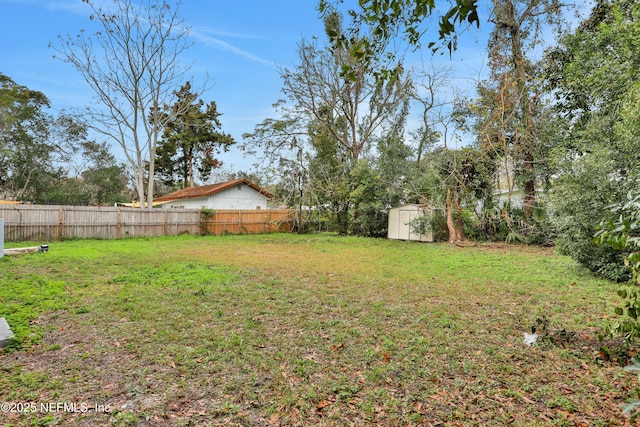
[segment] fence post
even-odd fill
[[[167,236],[165,235],[169,235],[168,230],[169,230],[168,217],[167,211],[163,209],[163,231],[162,235]]]
[[[117,235],[117,238],[121,238],[121,209],[117,207],[116,216]]]
[[[63,240],[63,233],[64,221],[64,217],[63,206],[60,206],[59,209],[59,225],[58,240],[61,241]]]

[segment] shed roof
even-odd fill
[[[226,189],[234,187],[238,185],[244,184],[250,187],[269,198],[273,198],[274,196],[265,190],[246,179],[238,179],[231,181],[195,187],[188,187],[155,199],[154,202],[159,202],[164,203],[176,200],[185,199],[206,197],[222,191]]]

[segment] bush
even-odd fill
[[[606,246],[598,246],[593,243],[593,238],[563,236],[556,241],[560,253],[570,256],[593,273],[606,279],[616,282],[627,282],[631,277],[629,269],[624,264],[624,259],[628,252],[624,251],[616,250]],[[595,228],[591,236],[595,234]]]
[[[629,194],[627,202],[613,206],[612,213],[617,217],[602,223],[595,237],[595,242],[602,247],[607,247],[624,253],[624,265],[631,273],[630,286],[620,289],[617,294],[623,299],[623,304],[615,309],[616,314],[624,318],[615,325],[611,332],[622,334],[628,343],[640,337],[640,209],[640,194],[636,195]]]

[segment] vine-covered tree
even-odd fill
[[[221,149],[227,151],[235,141],[231,136],[220,131],[221,125],[216,103],[212,101],[205,105],[203,100],[197,100],[197,95],[191,91],[191,83],[187,82],[181,89],[175,92],[176,99],[174,103],[165,107],[164,113],[168,118],[156,152],[156,172],[159,178],[167,185],[185,187],[194,186],[195,171],[202,182],[208,180],[213,169],[221,166],[221,162],[215,157]]]
[[[449,149],[440,147],[426,155],[421,165],[422,173],[422,179],[416,180],[415,191],[421,198],[421,202],[444,214],[444,218],[448,232],[448,239],[451,244],[467,240],[463,219],[464,213],[469,211],[474,212],[479,202],[484,201],[493,189],[491,178],[495,170],[495,163],[482,150],[472,147],[465,147],[458,149]]]
[[[514,176],[509,177],[511,188],[517,182],[524,193],[524,215],[527,220],[531,220],[536,201],[536,188],[541,176],[540,171],[546,163],[546,142],[542,137],[542,132],[535,120],[541,109],[539,89],[536,88],[533,61],[526,53],[542,42],[542,32],[544,28],[559,29],[561,25],[561,9],[563,5],[559,0],[493,0],[493,10],[490,20],[494,26],[489,39],[489,52],[490,78],[480,84],[479,91],[481,96],[476,109],[479,114],[479,123],[476,129],[479,133],[480,146],[505,163],[504,171],[508,173],[512,171]]]

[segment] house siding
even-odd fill
[[[208,197],[183,199],[175,200],[164,205],[173,208],[198,209],[206,208],[213,209],[238,209],[242,210],[267,209],[267,197],[254,189],[245,184],[240,184],[233,187],[223,190]]]

